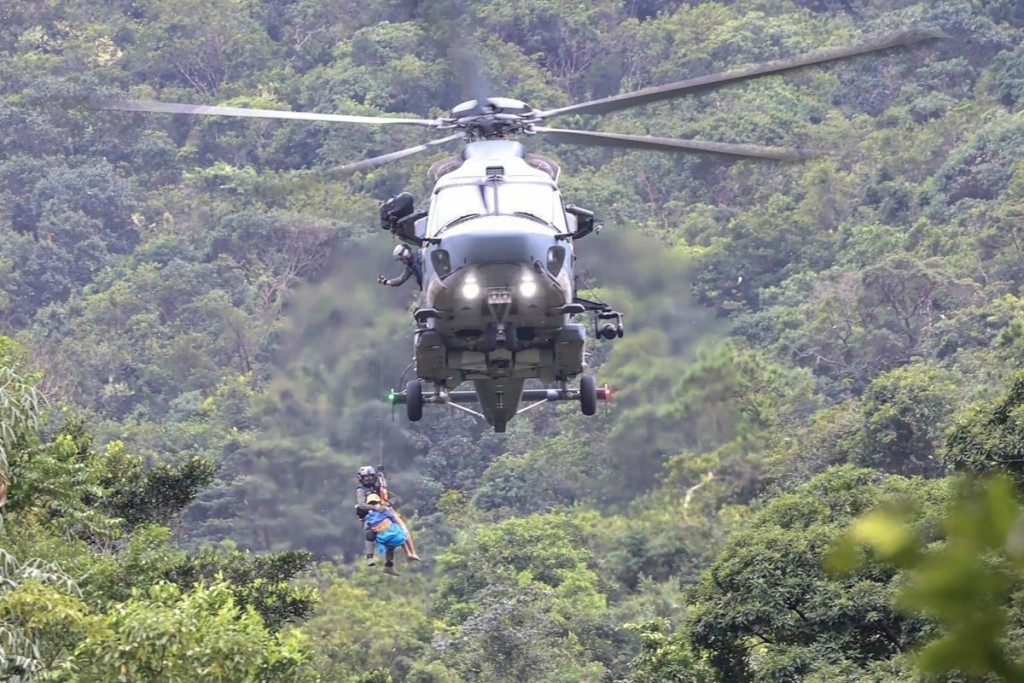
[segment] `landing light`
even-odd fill
[[[462,286],[462,296],[469,299],[477,298],[480,294],[480,286],[474,281],[465,281]]]
[[[534,296],[537,291],[537,284],[532,280],[525,280],[519,284],[519,291],[522,296],[528,298]]]

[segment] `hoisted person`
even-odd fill
[[[366,498],[365,504],[368,509],[365,519],[365,525],[373,533],[376,549],[385,559],[384,572],[396,576],[400,573],[394,568],[394,549],[407,543],[408,535],[396,514],[384,504],[380,496],[375,493],[371,493]]]

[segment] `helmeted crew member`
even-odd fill
[[[384,555],[385,561],[384,572],[396,576],[400,573],[394,568],[394,549],[405,544],[408,535],[396,514],[384,503],[379,495],[375,493],[371,493],[366,496],[365,503],[368,509],[365,519],[365,526],[374,533],[376,548],[380,555]]]
[[[383,478],[373,466],[363,466],[359,468],[357,476],[359,483],[356,494],[357,499],[355,508],[357,514],[363,521],[363,525],[365,541],[365,555],[368,566],[375,566],[374,546],[376,541],[374,532],[366,520],[367,515],[371,508],[366,502],[370,495],[378,496],[382,503],[392,511],[405,532],[406,537],[403,546],[407,559],[411,561],[417,561],[421,559],[416,553],[411,534],[401,517],[394,509],[389,498],[389,493]]]
[[[398,244],[393,251],[393,259],[402,263],[405,267],[403,273],[397,278],[387,278],[383,275],[379,275],[377,280],[380,285],[400,286],[408,280],[410,276],[414,276],[418,285],[422,288],[423,273],[422,264],[422,258],[418,250],[414,251],[404,244]]]
[[[359,483],[356,493],[357,501],[355,506],[357,514],[363,522],[365,541],[365,556],[369,566],[375,565],[375,557],[374,553],[375,541],[373,533],[366,524],[365,519],[370,509],[366,502],[368,495],[377,493],[377,470],[371,466],[364,466],[359,468],[357,476]]]

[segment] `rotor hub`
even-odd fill
[[[492,97],[483,101],[471,100],[462,103],[452,109],[450,117],[443,120],[441,128],[453,128],[464,132],[470,140],[487,139],[500,139],[512,135],[533,133],[533,126],[541,120],[531,106],[519,100],[501,97]]]

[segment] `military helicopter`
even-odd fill
[[[611,340],[624,336],[623,315],[608,304],[579,297],[574,276],[575,242],[601,229],[592,211],[564,202],[559,191],[560,166],[547,156],[528,152],[518,139],[540,135],[550,142],[717,155],[722,157],[796,161],[816,155],[806,150],[543,127],[541,123],[556,116],[605,114],[759,77],[944,38],[938,31],[913,30],[852,46],[829,49],[547,110],[536,109],[522,101],[504,97],[479,98],[457,105],[446,118],[426,119],[355,116],[130,100],[106,100],[99,105],[110,110],[417,126],[451,132],[446,137],[329,170],[350,173],[411,156],[454,141],[465,142],[461,152],[432,164],[427,174],[434,185],[428,208],[417,210],[414,197],[405,191],[381,204],[381,227],[421,256],[423,284],[415,319],[413,362],[415,377],[387,396],[391,404],[405,404],[409,421],[422,419],[424,404],[447,404],[483,418],[497,432],[504,432],[511,418],[536,406],[557,401],[578,401],[582,414],[594,415],[599,401],[611,398],[611,388],[599,386],[586,368],[587,327],[576,316],[590,313],[594,339]],[[527,380],[537,380],[549,388],[525,388]],[[474,384],[474,390],[456,390],[467,381]],[[471,403],[479,403],[480,411],[465,407]]]

